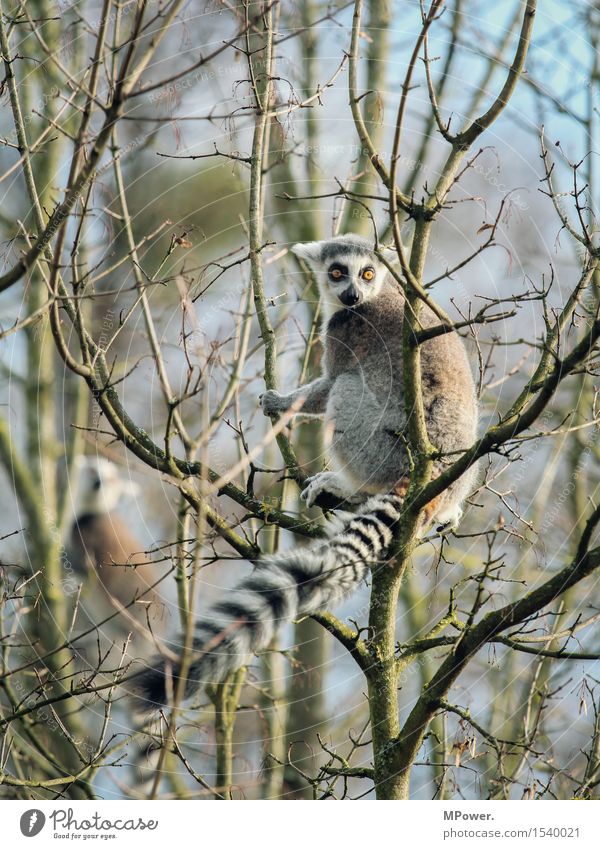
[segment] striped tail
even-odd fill
[[[231,599],[218,602],[196,626],[193,644],[193,655],[184,686],[184,697],[189,698],[207,684],[221,681],[227,674],[245,664],[251,654],[266,649],[279,629],[297,617],[313,614],[342,600],[353,592],[366,577],[369,568],[383,558],[393,538],[393,529],[399,520],[404,498],[391,494],[375,495],[366,502],[360,513],[337,522],[337,527],[327,541],[259,561],[251,575],[242,582]],[[143,671],[135,682],[136,697],[148,709],[168,703],[168,696],[177,690],[179,678],[178,663],[169,664],[162,657],[156,658],[154,666]]]

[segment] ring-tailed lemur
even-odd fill
[[[309,615],[343,599],[361,583],[369,568],[385,556],[400,517],[410,469],[404,439],[406,415],[403,387],[403,295],[367,240],[351,235],[294,246],[291,251],[307,262],[318,279],[323,307],[324,374],[320,378],[284,396],[271,389],[259,398],[264,414],[280,415],[302,400],[301,415],[324,417],[325,441],[333,468],[309,479],[301,495],[309,507],[322,492],[353,502],[364,502],[357,513],[338,520],[327,541],[262,559],[231,598],[218,603],[196,627],[193,657],[185,685],[186,698],[207,682],[219,681],[225,674],[243,664],[250,654],[268,647],[278,627],[301,615]],[[477,408],[473,381],[463,342],[454,332],[435,337],[421,345],[422,392],[429,439],[446,458],[435,462],[434,475],[474,442],[477,425]],[[432,521],[456,524],[461,516],[461,504],[473,484],[474,468],[470,470],[424,510],[424,527]],[[168,677],[174,687],[178,674],[177,663],[166,672],[164,660],[158,659],[154,668],[143,671],[138,686],[139,696],[153,704],[165,703]],[[440,322],[425,308],[420,319],[425,326]]]
[[[75,485],[72,491],[72,505],[73,517],[65,542],[65,556],[83,585],[79,617],[93,623],[112,617],[101,629],[111,639],[118,639],[132,631],[131,615],[143,628],[147,623],[148,606],[153,602],[152,617],[154,631],[157,617],[155,611],[160,609],[158,595],[148,587],[158,578],[157,568],[148,559],[141,543],[131,531],[131,522],[126,519],[127,508],[117,509],[124,499],[136,496],[140,490],[139,484],[124,476],[116,465],[103,457],[77,455],[74,462]],[[127,608],[127,613],[117,612],[119,603]],[[143,642],[136,637],[136,652]]]

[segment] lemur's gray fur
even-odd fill
[[[301,404],[300,414],[324,418],[324,437],[332,468],[310,478],[301,496],[310,507],[321,493],[328,493],[347,502],[363,503],[356,514],[347,514],[333,524],[328,541],[261,560],[230,601],[222,601],[197,625],[194,646],[196,653],[187,676],[184,695],[189,696],[207,682],[218,681],[245,662],[249,654],[268,647],[278,627],[299,616],[314,613],[348,596],[366,576],[369,568],[384,558],[400,519],[409,471],[405,439],[406,420],[402,355],[403,294],[367,240],[350,234],[325,241],[294,245],[292,251],[308,263],[317,277],[322,299],[324,363],[323,376],[285,396],[270,389],[259,399],[264,413],[273,417]],[[425,342],[421,347],[422,391],[429,439],[445,457],[434,464],[436,475],[462,451],[471,445],[476,437],[477,409],[473,380],[463,343],[456,333],[447,333]],[[424,523],[458,524],[462,502],[472,487],[475,469],[470,469],[425,511]],[[141,675],[139,693],[152,704],[164,704],[168,690],[163,660]],[[440,322],[427,308],[419,316],[424,327]],[[173,685],[177,680],[177,664],[171,672]]]

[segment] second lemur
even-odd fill
[[[310,615],[344,599],[364,580],[370,567],[384,559],[400,517],[409,477],[409,462],[404,435],[407,419],[403,383],[403,318],[405,302],[403,294],[367,240],[351,235],[293,246],[292,251],[312,268],[320,289],[323,317],[324,367],[322,377],[284,396],[270,389],[259,399],[265,415],[276,416],[294,408],[299,414],[322,417],[330,468],[308,480],[301,496],[310,507],[323,492],[360,507],[335,523],[328,540],[260,560],[252,573],[228,599],[216,604],[196,626],[193,657],[185,681],[185,697],[244,664],[252,653],[268,648],[277,629],[299,616]],[[476,440],[477,406],[473,379],[462,340],[454,331],[432,338],[421,345],[422,394],[429,440],[440,454],[432,472],[436,476]],[[475,469],[471,468],[423,511],[423,529],[432,523],[457,525],[462,512],[461,505],[474,483]],[[138,683],[138,695],[152,705],[164,704],[178,682],[178,666],[157,659],[155,665],[142,673]],[[433,313],[423,306],[419,318],[424,327],[440,323]]]

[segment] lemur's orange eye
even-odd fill
[[[339,280],[343,275],[342,276],[342,271],[338,268],[332,268],[329,273],[332,279],[337,280]]]
[[[369,281],[373,280],[375,275],[375,272],[373,268],[368,268],[363,271],[362,276],[364,280]]]

